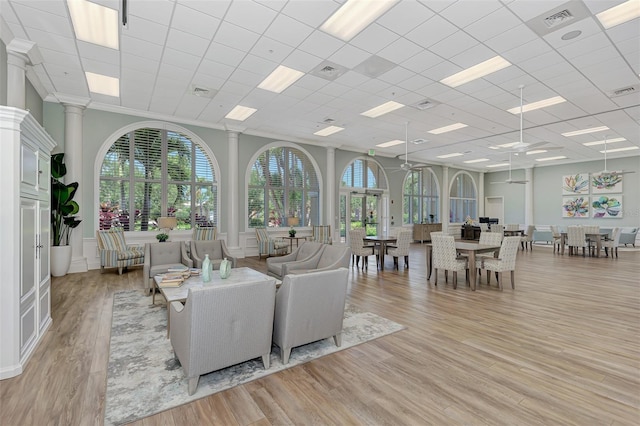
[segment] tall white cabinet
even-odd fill
[[[0,380],[22,374],[25,365],[44,333],[51,324],[51,284],[49,268],[50,228],[50,155],[56,143],[27,111],[12,107],[0,106],[0,166],[2,183],[0,214],[0,314]]]

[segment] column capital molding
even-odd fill
[[[26,58],[30,65],[35,65],[43,62],[43,58],[36,45],[36,43],[31,41],[22,39],[14,38],[6,47],[7,54],[21,57]]]
[[[246,127],[238,126],[231,124],[225,123],[224,126],[224,128],[226,132],[239,133],[244,133],[244,132],[246,129]]]
[[[84,109],[91,103],[91,99],[89,98],[82,97],[65,94],[56,92],[54,96],[57,101],[64,106],[73,106],[78,107]]]

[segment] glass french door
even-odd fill
[[[347,231],[355,228],[364,227],[368,236],[377,235],[381,226],[378,205],[379,197],[357,193],[345,193],[340,194],[340,236],[342,242],[347,242]]]

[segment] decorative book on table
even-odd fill
[[[184,277],[183,273],[177,272],[169,273],[162,275],[162,279],[160,283],[160,287],[177,287],[181,286],[184,281],[185,277]]]
[[[184,272],[189,270],[189,267],[188,267],[184,265],[175,265],[167,269],[167,272]]]

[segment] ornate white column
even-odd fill
[[[79,226],[71,232],[70,244],[72,248],[72,260],[69,272],[84,272],[88,270],[87,260],[83,252],[83,228],[88,219],[86,215],[86,206],[83,202],[83,198],[84,186],[82,166],[83,162],[83,115],[87,104],[75,103],[69,103],[62,101],[65,111],[65,142],[64,146],[65,160],[67,171],[65,178],[65,183],[74,182],[79,182],[79,188],[75,195],[74,199],[80,206],[79,216],[83,219]]]
[[[227,164],[228,170],[227,177],[227,181],[224,186],[227,193],[227,244],[229,249],[234,254],[242,250],[239,244],[239,203],[238,180],[239,137],[240,131],[227,129],[228,139],[228,159]]]
[[[14,39],[6,46],[7,56],[7,106],[16,107],[22,109],[26,109],[26,77],[27,65],[32,65],[40,62],[39,54],[35,47],[35,43],[26,40]]]
[[[327,146],[326,157],[327,164],[326,171],[326,180],[324,187],[326,194],[326,219],[331,227],[332,233],[335,234],[338,229],[337,222],[336,211],[335,207],[336,203],[335,161],[335,147]],[[337,242],[336,236],[332,234],[332,240]]]
[[[525,169],[525,179],[527,182],[525,185],[525,226],[534,224],[533,211],[533,167],[529,167]]]
[[[478,218],[484,216],[485,208],[484,202],[485,200],[485,193],[484,189],[485,185],[484,181],[485,175],[485,171],[479,172],[478,185]]]
[[[441,193],[442,195],[441,212],[442,232],[446,234],[448,231],[450,207],[449,204],[449,166],[443,166],[442,169],[443,172],[442,177],[442,188]]]

